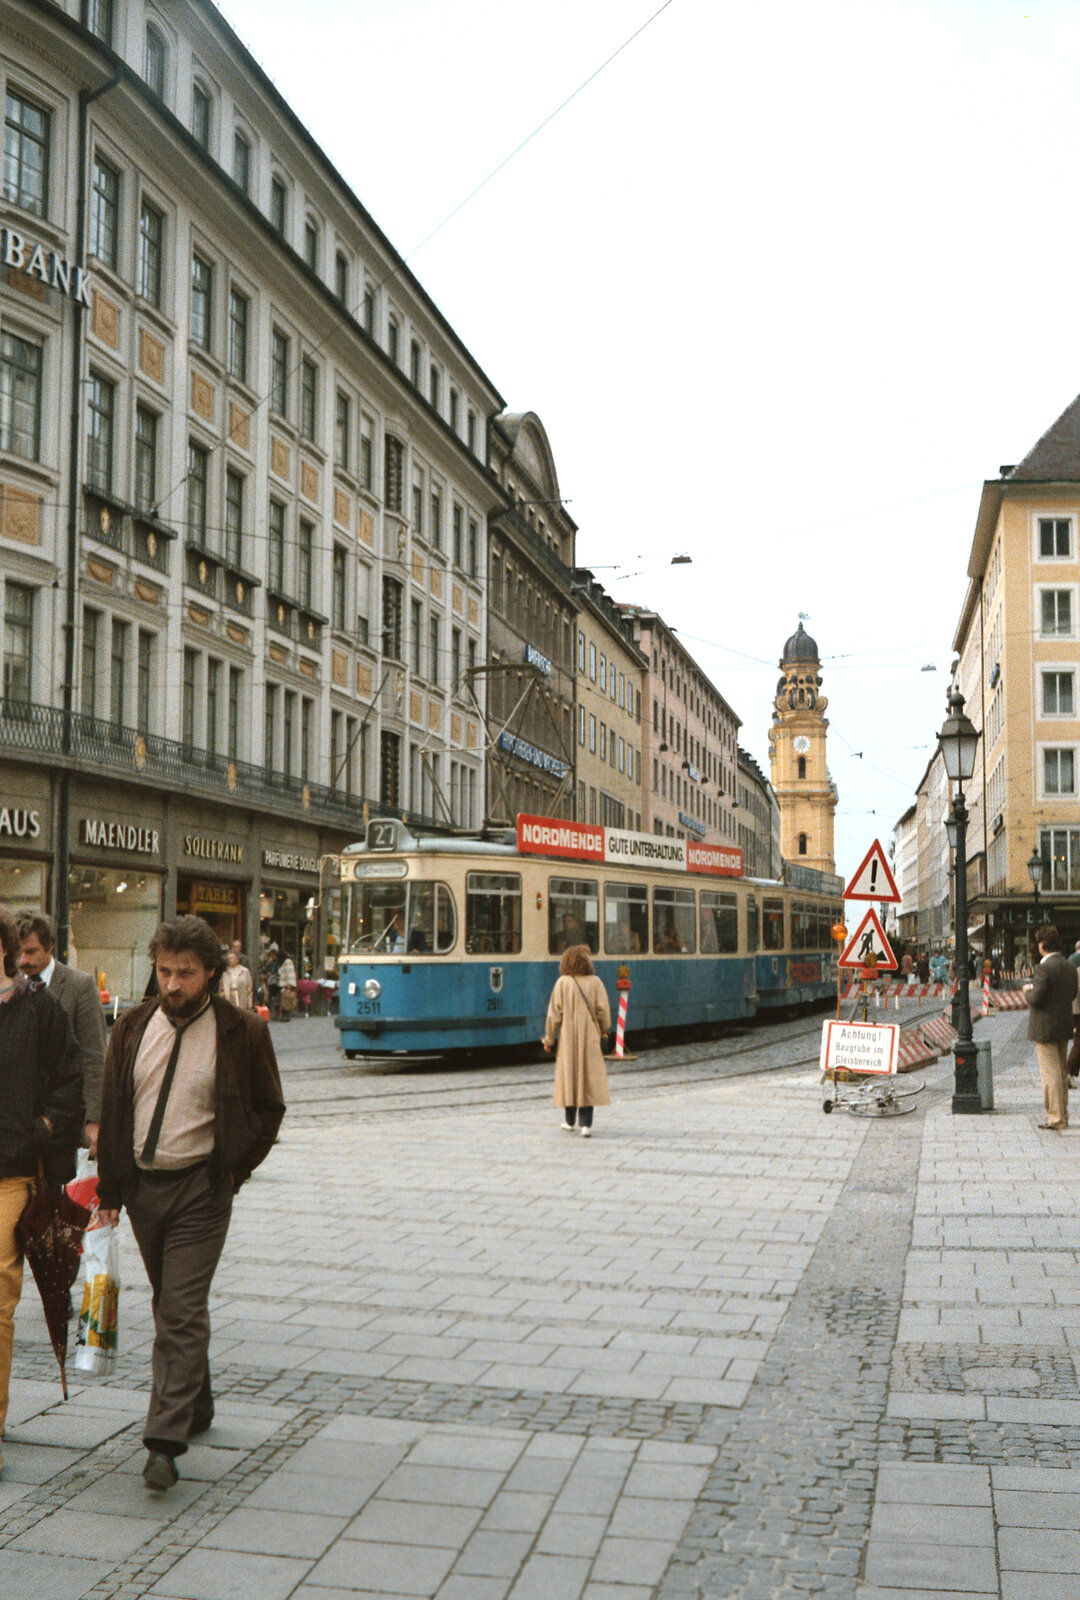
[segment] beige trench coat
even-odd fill
[[[250,971],[241,964],[234,968],[226,967],[221,978],[220,989],[221,995],[241,1009],[254,1010],[253,980]]]
[[[553,1047],[557,1030],[558,1042],[553,1103],[557,1106],[605,1106],[611,1104],[605,1063],[600,1044],[600,1029],[607,1034],[611,1024],[609,1002],[602,981],[594,975],[576,978],[564,975],[558,978],[550,999],[543,1042],[547,1048]]]

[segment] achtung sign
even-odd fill
[[[822,1073],[841,1071],[879,1075],[894,1075],[898,1068],[900,1026],[895,1024],[871,1024],[830,1020],[823,1024],[820,1064]]]

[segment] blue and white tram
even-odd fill
[[[588,943],[614,1007],[617,976],[631,978],[628,1032],[654,1032],[753,1017],[760,1012],[824,1001],[835,993],[835,954],[829,929],[843,911],[836,880],[802,871],[800,888],[779,883],[521,853],[513,839],[418,837],[402,821],[371,821],[364,842],[348,847],[341,857],[344,935],[339,963],[339,1016],[342,1047],[349,1058],[392,1054],[426,1056],[536,1044],[541,1036],[560,954],[567,944]]]

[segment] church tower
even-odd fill
[[[784,643],[770,738],[771,778],[781,815],[781,854],[786,861],[834,873],[834,814],[839,796],[827,769],[826,749],[827,720],[824,715],[828,702],[822,694],[818,644],[804,631],[801,620],[796,632]]]

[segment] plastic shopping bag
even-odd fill
[[[76,1175],[74,1179],[66,1185],[66,1193],[78,1203],[95,1212],[98,1205],[98,1173],[97,1162],[89,1158],[88,1151],[84,1148],[79,1151]]]
[[[75,1367],[82,1371],[99,1374],[111,1372],[115,1365],[118,1346],[118,1298],[120,1287],[118,1230],[115,1225],[88,1230],[84,1237],[83,1259],[85,1278],[82,1305],[76,1338]]]

